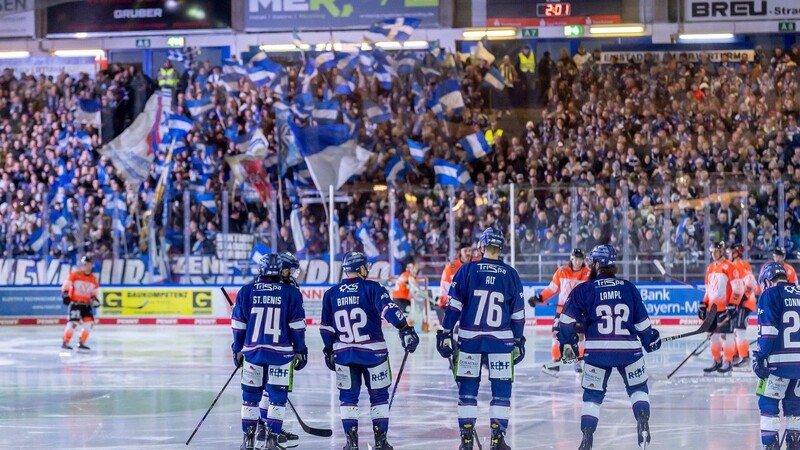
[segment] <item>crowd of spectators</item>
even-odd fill
[[[448,229],[454,223],[456,247],[473,246],[481,229],[491,225],[516,236],[518,261],[565,254],[575,245],[586,249],[607,241],[642,259],[684,258],[703,261],[705,241],[745,241],[751,258],[765,258],[775,246],[785,246],[792,259],[800,246],[800,130],[798,123],[800,49],[776,49],[770,55],[757,47],[753,58],[711,60],[705,55],[695,62],[683,54],[646,55],[642,61],[599,62],[600,53],[581,50],[570,58],[565,49],[558,59],[539,57],[534,80],[522,74],[513,54],[496,61],[508,88],[500,94],[482,82],[491,65],[484,59],[418,55],[418,70],[395,78],[391,90],[356,71],[356,93],[337,96],[343,106],[339,121],[361,117],[365,98],[391,107],[393,120],[379,125],[359,121],[359,140],[374,153],[363,173],[342,188],[352,201],[337,203],[337,253],[364,248],[357,232],[365,226],[381,255],[388,255],[393,228],[389,215],[389,195],[397,191],[397,222],[410,245],[405,259],[430,262],[440,268],[451,250]],[[243,82],[235,98],[221,81],[222,68],[206,62],[183,73],[177,88],[175,112],[190,117],[185,101],[209,97],[214,106],[186,137],[185,150],[174,155],[165,195],[165,208],[158,204],[157,185],[166,157],[166,146],[159,147],[149,177],[136,192],[127,189],[125,179],[98,150],[131,123],[157,86],[135,68],[113,65],[95,75],[37,77],[5,71],[0,80],[0,253],[5,257],[53,257],[69,261],[86,251],[100,258],[147,255],[151,222],[157,247],[170,255],[184,254],[184,241],[194,255],[215,255],[215,238],[226,226],[229,232],[254,234],[269,246],[274,212],[278,247],[310,258],[329,253],[327,220],[321,203],[302,204],[295,227],[290,218],[299,205],[290,183],[277,182],[286,188],[275,212],[249,184],[234,184],[225,157],[237,155],[236,137],[260,126],[274,152],[279,139],[273,107],[281,97],[290,104],[294,99],[267,87],[255,89]],[[458,79],[466,108],[438,116],[428,108],[418,109],[417,88],[430,100],[441,78]],[[460,187],[452,193],[436,183],[433,159],[464,162],[474,187]],[[309,82],[317,99],[325,97],[337,69],[302,81],[303,64],[287,63],[285,81],[290,94]],[[373,188],[385,182],[386,162],[399,153],[410,167],[396,191]],[[100,98],[102,123],[100,128],[79,124],[75,115],[80,98]],[[475,132],[484,134],[494,151],[470,163],[458,140]],[[213,211],[193,199],[185,208],[184,192],[215,192],[217,208]],[[411,138],[432,147],[423,163],[412,160],[406,140]],[[510,184],[515,183],[515,223],[510,224]],[[115,198],[125,200],[125,211],[114,211]],[[222,211],[222,191],[227,190],[229,211]],[[420,67],[433,67],[439,75],[421,72]],[[115,234],[117,220],[125,232]],[[297,177],[290,168],[285,178]]]

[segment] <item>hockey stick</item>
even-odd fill
[[[301,418],[296,409],[292,403],[290,399],[287,399],[288,404],[294,413],[301,427],[306,433],[314,436],[323,437],[328,437],[332,436],[332,429],[324,429],[311,427],[304,422]]]
[[[224,287],[220,287],[221,290],[225,298],[231,307],[232,306],[234,305],[233,302],[228,295]]]
[[[686,357],[674,370],[667,375],[667,379],[669,379],[688,361],[691,357],[700,355],[696,352],[710,340],[710,336],[706,336],[706,338],[688,355]]]
[[[408,350],[406,350],[399,370],[392,393],[389,403],[389,411],[391,409],[396,392],[400,380],[403,373],[406,362],[409,354]]]
[[[698,290],[703,291],[703,289],[701,289],[697,286],[687,282],[672,275],[666,272],[665,268],[661,262],[657,260],[654,260],[653,263],[661,275],[666,277],[678,283]]]
[[[237,366],[231,374],[229,378],[223,387],[219,392],[214,400],[188,439],[185,444],[188,446],[190,442],[206,419],[210,412],[217,402],[233,378],[239,370],[241,366]]]

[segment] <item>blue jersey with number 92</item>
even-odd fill
[[[444,320],[443,327],[450,330],[459,322],[458,343],[459,350],[468,353],[510,353],[514,348],[514,340],[522,337],[524,324],[523,288],[517,271],[501,261],[484,258],[478,261],[465,264],[456,272],[448,294],[449,298]]]

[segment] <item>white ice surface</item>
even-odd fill
[[[91,352],[66,354],[60,350],[61,326],[0,327],[4,345],[0,352],[0,449],[145,448],[151,449],[188,448],[183,445],[233,370],[230,354],[231,331],[225,326],[96,326],[90,338]],[[699,358],[692,358],[669,382],[665,376],[702,340],[702,336],[666,343],[659,352],[647,356],[650,381],[652,449],[759,449],[759,420],[754,375],[741,369],[728,378],[702,376],[701,368],[711,363],[708,350]],[[549,360],[551,336],[548,327],[527,328],[527,357],[516,369],[508,443],[515,449],[577,449],[580,439],[581,391],[578,378],[568,366],[557,379],[540,373],[540,366]],[[392,408],[389,438],[396,449],[457,449],[458,439],[456,415],[457,389],[445,361],[435,352],[435,334],[424,334],[418,351],[410,356]],[[343,444],[337,395],[332,376],[321,359],[321,343],[317,327],[308,328],[310,359],[307,369],[295,374],[295,388],[290,397],[307,424],[335,430],[332,439],[305,435],[287,410],[287,426],[301,436],[300,449],[340,449]],[[215,449],[237,449],[241,441],[240,413],[241,395],[237,375],[191,442],[190,448]],[[614,374],[595,435],[595,449],[637,449],[635,424],[621,379]],[[361,448],[372,444],[367,391],[361,398]],[[394,373],[399,369],[402,353],[396,333],[386,328]],[[488,415],[490,388],[484,379],[479,400],[479,414]],[[479,419],[478,432],[487,450],[488,418]],[[662,328],[664,336],[688,330],[684,327]]]

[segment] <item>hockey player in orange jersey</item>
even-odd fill
[[[78,350],[90,350],[86,343],[94,323],[93,307],[99,307],[100,303],[97,297],[99,284],[92,272],[93,268],[93,261],[89,256],[85,256],[80,260],[81,267],[72,271],[62,285],[62,299],[64,304],[68,306],[68,319],[63,338],[62,349],[72,350],[70,343],[75,330],[82,321],[82,330],[80,336]]]
[[[418,290],[419,280],[417,277],[418,269],[415,263],[411,262],[406,265],[406,271],[402,273],[396,282],[395,288],[391,291],[392,300],[405,314],[409,313],[412,301],[412,290]]]
[[[457,258],[447,264],[442,274],[440,285],[440,296],[438,305],[435,309],[440,323],[443,321],[445,308],[446,308],[448,298],[448,294],[452,280],[455,274],[462,265],[472,260],[472,251],[470,247],[464,247],[459,250]]]
[[[534,306],[547,302],[558,293],[558,301],[554,323],[552,330],[553,334],[551,349],[551,354],[553,361],[557,361],[561,358],[560,345],[557,339],[559,316],[569,295],[577,285],[589,279],[590,270],[585,264],[585,255],[582,249],[574,248],[570,256],[570,263],[562,266],[557,269],[550,284],[540,293],[529,299],[529,305]],[[579,330],[580,335],[579,347],[580,357],[583,357],[583,331]],[[542,369],[546,374],[557,377],[558,367],[551,369]],[[576,361],[575,368],[576,372],[581,372],[581,364]]]
[[[712,260],[707,270],[705,279],[706,291],[697,313],[701,319],[705,319],[708,310],[716,304],[718,314],[711,336],[711,351],[714,363],[709,367],[702,370],[707,374],[718,372],[724,374],[731,372],[733,360],[738,351],[734,337],[729,335],[733,329],[733,320],[735,319],[737,299],[741,298],[744,293],[744,285],[737,269],[730,261],[725,258],[726,244],[722,241],[712,244],[710,249]],[[724,347],[724,363],[723,360],[723,345]]]
[[[749,263],[743,259],[744,253],[744,246],[739,243],[734,243],[728,251],[728,255],[729,259],[738,272],[740,279],[736,282],[740,284],[744,291],[743,295],[739,299],[733,298],[737,308],[735,318],[732,319],[734,328],[733,332],[738,354],[735,356],[734,366],[749,366],[749,355],[750,347],[746,334],[747,322],[750,314],[756,311],[756,297],[757,283]]]

